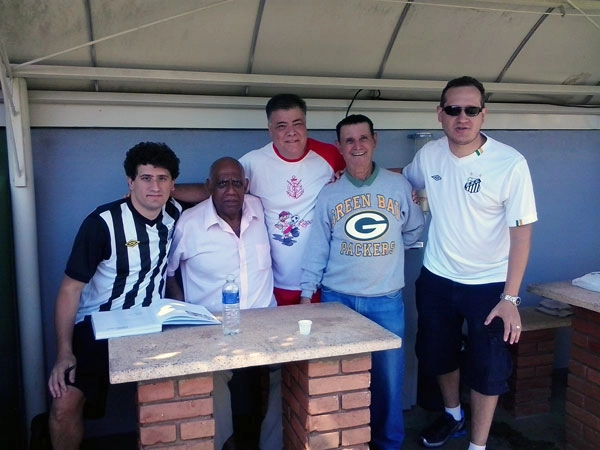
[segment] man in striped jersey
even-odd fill
[[[161,143],[141,142],[128,151],[124,163],[129,189],[129,197],[99,207],[84,220],[76,237],[56,300],[55,317],[57,356],[48,384],[52,399],[49,424],[53,450],[78,449],[83,439],[83,417],[103,416],[108,385],[108,340],[95,341],[90,318],[92,312],[148,306],[155,299],[164,296],[166,264],[175,224],[181,213],[181,206],[170,197],[179,171],[179,159],[167,145]]]

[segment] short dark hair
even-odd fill
[[[373,123],[370,118],[364,115],[360,114],[353,114],[348,116],[347,116],[339,122],[336,126],[336,132],[338,141],[339,141],[341,128],[344,126],[362,123],[368,123],[371,135],[372,137],[374,134],[374,127]]]
[[[179,176],[179,159],[169,146],[163,143],[151,142],[140,142],[129,150],[126,155],[123,165],[127,176],[132,180],[136,178],[137,174],[138,166],[143,165],[152,165],[156,167],[167,169],[174,181]]]
[[[269,120],[271,115],[274,111],[281,110],[287,110],[295,108],[300,108],[306,116],[307,110],[306,102],[302,98],[295,94],[284,93],[282,94],[278,94],[272,97],[268,102],[266,106],[266,115]]]
[[[449,81],[443,90],[441,95],[440,104],[441,108],[445,106],[446,100],[445,96],[447,91],[452,88],[472,86],[478,89],[481,95],[481,107],[485,107],[485,89],[482,83],[476,79],[472,77],[468,76],[463,76]]]
[[[225,156],[218,159],[213,162],[210,167],[209,174],[209,179],[211,183],[216,176],[216,171],[217,167],[224,163],[231,163],[239,168],[244,176],[244,168],[242,164],[238,160],[234,158],[229,156]]]

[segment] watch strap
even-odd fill
[[[518,296],[512,296],[504,293],[500,295],[500,299],[503,300],[505,300],[511,302],[513,305],[518,306],[519,306],[521,302],[521,298]]]

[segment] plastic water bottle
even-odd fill
[[[240,327],[240,315],[239,292],[239,288],[234,279],[234,275],[227,275],[227,281],[222,289],[222,303],[223,309],[222,326],[224,335],[233,335],[239,333]]]

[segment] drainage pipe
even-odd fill
[[[29,437],[29,428],[33,417],[46,410],[46,385],[44,363],[43,329],[40,296],[38,261],[37,228],[28,98],[26,82],[24,78],[16,78],[3,83],[5,114],[13,222],[19,325],[22,373],[24,393],[26,427]]]

